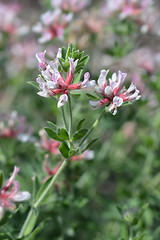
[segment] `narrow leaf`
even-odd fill
[[[93,95],[87,93],[86,96],[90,98],[88,99],[96,100],[97,102],[98,98]]]
[[[82,129],[80,130],[74,134],[73,139],[71,140],[75,141],[82,138],[83,136],[84,138],[84,136],[87,132],[89,130],[85,129]]]
[[[50,128],[46,128],[48,127],[44,128],[45,130],[49,136],[51,138],[58,141],[62,141],[63,140],[59,137],[58,136],[56,132]]]
[[[57,127],[53,122],[49,121],[47,121],[47,122],[54,131],[57,131]]]
[[[80,81],[83,70],[81,70],[77,72],[74,78],[74,84],[79,83],[79,81]]]
[[[63,157],[68,158],[69,150],[70,150],[67,144],[63,142],[62,142],[60,146],[59,145],[59,150],[63,156]]]
[[[69,140],[69,136],[67,131],[63,128],[61,129],[60,130],[58,134],[59,137],[65,140]]]
[[[2,171],[0,171],[0,190],[2,188],[3,184],[4,176]]]
[[[82,125],[85,120],[86,119],[82,119],[78,124],[76,129],[77,131],[81,129]]]
[[[97,138],[93,140],[85,147],[85,150],[84,148],[82,152],[86,151],[87,149],[91,149],[90,148],[95,142],[95,140],[96,142],[98,138]]]
[[[33,86],[39,90],[42,90],[39,88],[39,84],[37,82],[33,81],[31,81],[27,82],[27,83]]]

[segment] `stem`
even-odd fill
[[[53,177],[51,181],[43,193],[37,201],[37,202],[34,203],[32,208],[31,208],[29,213],[23,225],[19,235],[18,238],[22,238],[24,235],[31,220],[34,216],[36,208],[38,208],[38,207],[49,191],[55,182],[57,178],[62,171],[66,165],[67,163],[67,159],[65,159],[62,163],[57,172]]]
[[[64,124],[66,131],[68,129],[67,124],[66,117],[65,116],[64,107],[62,105],[61,110],[62,116]]]
[[[84,142],[93,131],[100,121],[103,116],[105,112],[105,110],[103,109],[100,115],[93,124],[92,126],[87,132],[79,144],[79,147],[81,147]]]
[[[69,133],[70,145],[71,145],[72,131],[73,120],[72,113],[72,108],[70,94],[68,96],[69,110]]]

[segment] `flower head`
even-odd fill
[[[58,95],[60,95],[58,103],[58,108],[63,106],[68,100],[68,95],[69,91],[83,89],[88,87],[92,87],[95,85],[95,81],[89,81],[90,75],[89,73],[85,73],[84,76],[84,80],[77,83],[74,83],[74,76],[79,63],[80,63],[80,68],[82,68],[84,63],[84,62],[81,61],[81,56],[79,52],[80,51],[76,51],[76,59],[72,57],[74,53],[70,53],[71,56],[65,57],[62,60],[62,50],[63,49],[59,48],[55,60],[48,63],[47,62],[45,58],[45,52],[37,53],[36,56],[39,63],[39,68],[41,72],[41,73],[36,80],[39,85],[39,88],[42,90],[38,92],[38,95],[45,97],[50,97]],[[66,81],[63,76],[63,71],[67,72],[67,74]]]
[[[34,26],[33,27],[33,31],[42,35],[39,39],[39,43],[44,43],[49,41],[55,38],[58,38],[59,40],[63,40],[64,36],[64,32],[66,27],[71,20],[73,16],[72,13],[67,14],[61,13],[63,12],[59,9],[57,9],[53,11],[48,11],[41,15],[41,17],[40,22],[39,22]]]
[[[21,202],[30,199],[31,196],[30,193],[25,191],[21,192],[19,191],[20,189],[20,185],[18,181],[15,181],[15,178],[18,172],[19,172],[19,168],[15,166],[14,169],[12,176],[8,179],[6,183],[0,191],[0,221],[5,211],[5,210],[14,211],[16,208],[16,204],[15,206],[14,202]]]
[[[19,117],[16,111],[13,111],[9,114],[4,114],[0,116],[0,137],[3,138],[7,138],[16,139],[22,142],[26,142],[32,140],[31,133],[32,133],[32,129],[30,126],[27,130],[26,124],[26,120],[24,116],[20,117],[20,115]]]
[[[107,80],[106,79],[109,70],[102,70],[98,79],[97,85],[96,88],[97,93],[102,97],[99,101],[90,101],[90,104],[95,108],[97,108],[104,105],[109,105],[109,111],[114,113],[113,114],[114,116],[117,112],[117,108],[121,106],[123,103],[127,101],[132,102],[138,100],[141,96],[139,95],[139,91],[133,83],[132,83],[128,89],[128,91],[123,85],[127,74],[120,71],[119,70],[118,75],[115,73],[113,73],[112,77]]]
[[[86,7],[90,1],[88,0],[80,0],[82,1],[76,0],[52,0],[51,2],[53,6],[53,7],[62,9],[64,11],[78,12],[80,11]]]

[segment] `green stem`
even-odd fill
[[[35,211],[38,207],[42,201],[48,193],[51,188],[55,182],[57,178],[62,171],[66,165],[67,163],[67,159],[65,159],[62,163],[57,172],[53,177],[51,181],[43,193],[37,201],[37,202],[34,203],[32,208],[31,208],[29,213],[25,221],[19,234],[18,238],[23,238],[21,237],[25,236],[25,233],[30,222],[34,216],[35,212]]]
[[[61,110],[62,116],[64,124],[66,131],[68,128],[67,123],[64,110],[64,107],[62,105]]]
[[[93,124],[92,126],[87,132],[79,144],[79,147],[83,146],[82,145],[88,137],[93,131],[100,121],[103,116],[105,112],[105,110],[103,109],[100,115]]]
[[[70,144],[71,146],[72,132],[73,118],[72,115],[72,108],[70,94],[68,96],[69,110],[69,134]]]

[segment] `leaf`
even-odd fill
[[[72,55],[73,55],[74,60],[75,60],[79,58],[79,50],[75,50],[77,51],[74,51]]]
[[[47,122],[54,131],[57,131],[57,127],[53,122],[49,121],[47,121]]]
[[[71,96],[75,99],[79,99],[81,95],[82,94],[79,94],[71,93]]]
[[[82,129],[80,130],[74,134],[73,139],[71,140],[75,141],[82,138],[83,136],[84,138],[84,136],[87,132],[89,130],[85,129]]]
[[[77,149],[71,149],[69,152],[69,157],[70,157],[78,153],[79,148],[75,148]]]
[[[50,128],[46,128],[48,127],[44,128],[45,130],[49,136],[51,138],[58,141],[62,141],[63,140],[59,137],[58,136],[56,132]]]
[[[61,52],[62,54],[62,58],[65,59],[67,51],[65,47],[62,47],[62,51]]]
[[[52,175],[47,181],[43,183],[43,184],[40,188],[37,194],[36,195],[36,201],[35,202],[39,199],[50,183],[53,177]]]
[[[84,121],[85,121],[85,119],[81,119],[83,120],[80,120],[77,126],[76,131],[80,130]]]
[[[38,180],[38,178],[39,177],[35,176],[33,182],[33,188],[32,195],[32,199],[35,200],[36,196],[37,193],[40,186],[40,184]]]
[[[79,83],[79,81],[80,81],[83,70],[81,70],[77,72],[74,78],[74,84]]]
[[[33,86],[39,90],[42,90],[39,88],[39,84],[37,82],[33,81],[31,81],[27,82],[27,83]]]
[[[44,221],[40,223],[38,227],[36,227],[32,233],[27,237],[23,240],[34,240],[36,235],[45,227],[45,221]]]
[[[87,93],[86,96],[90,98],[88,99],[96,100],[97,102],[98,98],[95,96]]]
[[[34,211],[34,214],[33,214],[31,219],[30,220],[29,224],[28,224],[26,229],[25,230],[23,234],[24,237],[30,234],[34,228],[37,220],[38,214],[38,212],[36,211]],[[24,239],[26,239],[25,237]]]
[[[59,130],[58,136],[63,139],[65,140],[69,140],[69,136],[67,131],[63,128]]]
[[[63,156],[63,157],[68,158],[69,154],[68,156],[69,153],[69,149],[70,150],[67,144],[65,143],[63,141],[59,147],[59,150]]]
[[[83,64],[84,67],[88,62],[89,58],[89,56],[85,56],[81,58],[78,63],[81,64]]]
[[[82,152],[86,151],[88,148],[89,150],[91,146],[96,142],[98,138],[97,138],[93,140],[85,147],[85,148]]]
[[[3,171],[0,171],[0,190],[2,188],[3,184],[4,176]]]

